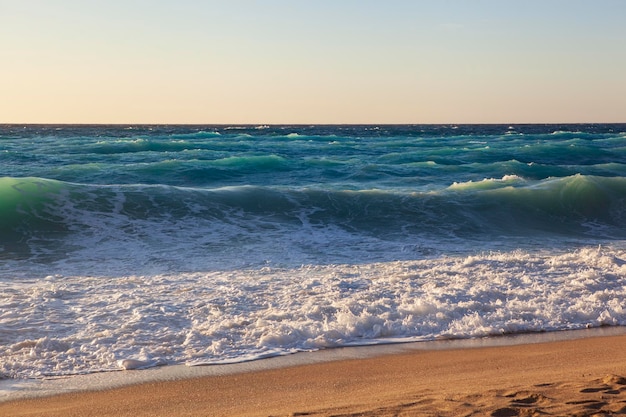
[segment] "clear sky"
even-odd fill
[[[626,122],[626,0],[186,0],[0,0],[0,123],[469,123]]]

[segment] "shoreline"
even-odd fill
[[[626,326],[607,326],[595,328],[512,334],[463,339],[442,339],[422,341],[399,341],[391,339],[387,342],[372,344],[350,345],[313,351],[305,351],[237,362],[192,365],[174,364],[127,370],[122,369],[71,375],[26,379],[8,379],[0,380],[0,404],[8,401],[51,396],[69,393],[105,390],[146,383],[246,373],[345,360],[362,359],[421,351],[431,351],[472,349],[490,347],[537,344],[597,337],[626,335]]]
[[[323,416],[336,414],[391,415],[404,412],[420,415],[467,415],[472,410],[491,410],[492,415],[516,415],[534,409],[544,412],[554,410],[570,415],[587,410],[626,411],[626,380],[619,379],[626,376],[626,327],[607,328],[473,339],[343,348],[285,356],[239,364],[176,368],[172,366],[146,370],[93,374],[65,379],[77,382],[82,389],[68,386],[52,395],[32,398],[15,396],[0,402],[0,415],[25,416],[87,415],[116,417],[150,415],[294,415],[299,413]],[[121,378],[116,384],[111,382],[118,376],[142,378]],[[85,380],[91,380],[91,385],[84,385]]]

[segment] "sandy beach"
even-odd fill
[[[597,416],[626,414],[626,334],[542,343],[463,349],[425,350],[360,359],[342,360],[259,371],[164,382],[154,382],[101,391],[76,393],[0,403],[0,415],[5,416],[251,416],[396,416],[400,415],[431,416],[531,416],[538,415]]]

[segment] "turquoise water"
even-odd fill
[[[28,126],[0,126],[0,285],[4,303],[0,308],[0,345],[10,348],[0,356],[0,372],[13,376],[90,372],[114,368],[120,360],[134,358],[147,364],[234,361],[325,347],[397,340],[460,337],[624,324],[626,213],[626,125],[225,126]],[[577,282],[575,290],[563,288]]]
[[[154,242],[154,250],[170,239],[182,250],[197,251],[196,239],[189,239],[203,230],[216,236],[207,243],[219,254],[218,264],[228,257],[234,245],[244,252],[248,241],[259,256],[249,261],[285,264],[341,262],[358,258],[388,260],[421,256],[406,253],[408,244],[430,253],[494,248],[545,245],[546,239],[580,244],[625,238],[626,129],[621,125],[527,126],[487,126],[282,126],[276,127],[186,126],[10,126],[1,130],[0,157],[4,179],[0,182],[3,258],[25,257],[37,262],[70,261],[73,249],[88,249],[97,234],[104,245],[115,245],[122,254],[132,252],[138,234]],[[277,242],[287,243],[299,252],[291,259],[273,251]],[[345,251],[334,247],[334,237],[360,250]],[[130,261],[122,266],[141,273],[141,268]],[[166,256],[182,268],[176,256]],[[196,257],[211,256],[202,251]]]

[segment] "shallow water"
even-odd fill
[[[370,358],[385,355],[399,354],[419,350],[469,349],[476,348],[553,342],[583,338],[622,335],[626,333],[626,327],[604,327],[573,331],[546,332],[470,339],[445,339],[434,341],[407,343],[379,344],[366,346],[333,348],[311,352],[303,352],[291,355],[273,357],[261,360],[209,366],[191,366],[177,365],[154,367],[139,371],[128,371],[122,370],[62,377],[30,379],[12,379],[0,380],[0,402],[5,401],[62,394],[66,393],[116,388],[141,383],[160,381],[170,381],[188,378],[225,375],[282,368],[286,367],[343,360]]]

